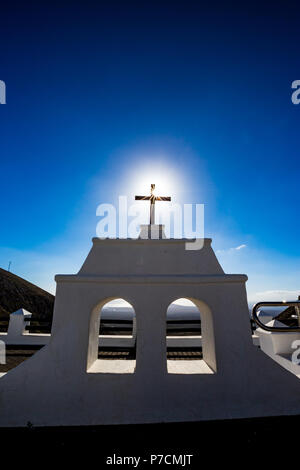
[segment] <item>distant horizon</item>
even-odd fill
[[[258,302],[265,301],[290,301],[297,300],[300,293],[300,288],[299,291],[297,290],[292,291],[288,290],[272,290],[259,292],[255,293],[255,295],[251,297],[247,294],[248,305],[249,309],[252,309],[253,305]],[[6,269],[3,267],[1,268],[6,271],[16,275],[37,286],[49,293],[55,296],[56,286],[53,276],[53,284],[50,289],[42,285],[42,283],[35,282],[28,277],[24,277],[17,273],[14,273],[11,264],[10,270]],[[65,273],[68,274],[76,274],[77,270],[75,273]],[[216,253],[217,259],[218,257],[218,253]],[[120,299],[116,299],[117,303]],[[191,302],[187,299],[184,299],[189,302]],[[57,271],[55,274],[59,274]],[[247,282],[246,287],[247,289]]]
[[[295,297],[291,297],[289,292],[282,291],[280,296],[277,292],[278,298],[274,299],[274,294],[272,291],[269,296],[264,296],[264,298],[259,298],[251,301],[248,297],[248,307],[250,312],[254,304],[261,301],[288,301],[297,300],[299,295],[295,291]],[[133,307],[125,300],[121,298],[117,298],[106,303],[103,308],[103,311],[110,311],[117,310],[118,314],[121,310],[128,311],[133,310]],[[172,309],[175,305],[176,308],[180,307],[186,311],[199,311],[198,307],[191,300],[184,298],[179,298],[170,304],[168,308],[172,311]],[[55,296],[56,292],[45,291]],[[37,284],[33,284],[38,287],[44,289]],[[11,271],[4,270],[11,273],[17,275]],[[22,278],[26,281],[31,282],[27,279]],[[273,309],[275,311],[277,307]]]

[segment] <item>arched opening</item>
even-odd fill
[[[167,310],[167,363],[168,373],[179,374],[211,374],[216,372],[216,363],[215,348],[212,313],[207,305],[203,302],[196,299],[179,298],[171,303]]]
[[[136,317],[134,309],[130,303],[123,299],[118,298],[102,300],[92,311],[90,323],[87,365],[87,371],[93,373],[134,373],[136,364]]]

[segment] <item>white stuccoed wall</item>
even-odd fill
[[[31,313],[22,308],[10,314],[8,329],[7,333],[0,333],[0,340],[4,342],[7,345],[18,345],[22,346],[29,345],[43,345],[48,344],[50,338],[50,334],[31,334],[26,330],[26,326],[30,324],[26,319],[30,319],[32,315]]]
[[[56,425],[85,425],[182,421],[249,417],[300,413],[300,383],[297,377],[284,369],[253,345],[251,334],[245,285],[246,275],[225,274],[219,264],[211,247],[211,239],[205,239],[203,250],[187,252],[184,240],[104,240],[94,239],[92,248],[78,275],[56,275],[57,287],[52,334],[48,345],[0,379],[0,426],[22,426],[29,421],[35,426]],[[201,312],[204,361],[186,365],[184,370],[166,362],[166,314],[169,304],[179,298],[188,298],[196,304]],[[137,320],[137,361],[101,361],[97,360],[99,312],[106,301],[122,297],[134,307]]]

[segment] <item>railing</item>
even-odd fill
[[[24,322],[27,323],[25,330],[30,333],[34,333],[47,334],[51,333],[51,330],[52,322],[41,320],[43,321],[38,320],[34,320],[31,318],[24,318]]]
[[[254,322],[261,328],[266,331],[273,332],[300,332],[300,326],[296,327],[276,327],[268,326],[262,323],[259,319],[257,314],[259,309],[263,306],[267,307],[286,306],[284,307],[295,306],[298,316],[298,322],[299,320],[300,304],[300,300],[297,301],[293,301],[287,302],[289,301],[275,302],[270,301],[268,302],[260,302],[254,305],[252,309],[252,317]]]

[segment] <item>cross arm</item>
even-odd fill
[[[135,196],[135,200],[149,200],[152,198],[149,196]]]
[[[171,201],[171,197],[156,196],[156,200],[161,201]]]

